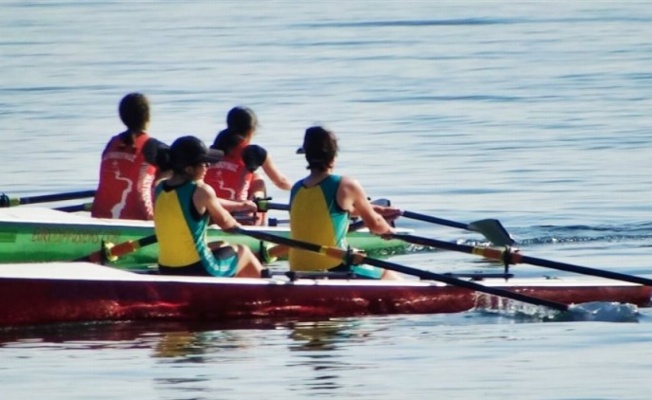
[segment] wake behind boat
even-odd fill
[[[103,241],[115,244],[143,238],[154,234],[153,223],[149,221],[105,219],[92,218],[86,215],[75,214],[38,207],[17,207],[13,208],[0,208],[0,263],[11,263],[57,261],[71,261],[101,250]],[[349,245],[375,256],[403,253],[409,245],[402,240],[385,240],[371,233],[365,228],[348,233],[347,240]],[[116,261],[114,265],[125,267],[138,267],[156,263],[158,252],[158,245],[154,243],[122,257]],[[228,234],[213,226],[207,232],[209,241],[224,240],[230,243],[247,245],[256,253],[260,248],[260,241],[246,235]],[[254,231],[261,231],[289,237],[289,227],[250,227]],[[410,232],[410,230],[398,228],[398,232]]]
[[[58,323],[101,321],[161,321],[170,320],[193,321],[225,321],[258,318],[293,318],[298,319],[397,314],[457,313],[477,308],[509,307],[510,301],[457,286],[420,280],[388,281],[345,279],[289,279],[283,275],[264,279],[166,276],[154,274],[141,274],[83,262],[53,262],[48,263],[0,264],[0,326],[4,327]],[[482,285],[491,288],[497,288],[570,304],[601,301],[629,303],[641,306],[649,305],[652,287],[610,280],[585,278],[562,278],[482,279]]]

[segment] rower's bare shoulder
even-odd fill
[[[346,176],[342,176],[342,179],[340,183],[340,188],[346,192],[356,196],[359,195],[364,195],[364,190],[359,181],[354,178]]]
[[[202,196],[203,197],[216,197],[216,193],[214,189],[208,184],[203,181],[197,181],[196,193]]]
[[[362,188],[358,180],[352,177],[348,176],[342,176],[342,178],[340,184],[342,186],[349,189],[360,189]]]

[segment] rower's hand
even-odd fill
[[[397,231],[393,228],[388,231],[384,233],[379,235],[382,239],[386,240],[390,240],[393,239],[396,232]]]
[[[241,209],[238,211],[254,212],[258,212],[258,208],[257,203],[251,200],[245,200],[241,202]]]
[[[381,215],[386,220],[389,222],[392,222],[399,218],[402,214],[402,210],[398,208],[390,206],[386,206],[374,205],[374,211]]]
[[[402,214],[402,210],[398,208],[392,207],[386,207],[386,210],[381,214],[388,222],[392,222],[399,218]]]
[[[255,211],[264,212],[268,211],[268,208],[271,197],[263,197],[265,198],[259,197],[255,197],[253,201],[257,206],[257,210]]]
[[[236,222],[236,223],[230,226],[224,227],[222,227],[222,230],[227,233],[236,233],[241,229],[241,225]]]

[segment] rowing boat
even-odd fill
[[[166,276],[140,273],[83,262],[54,262],[48,263],[0,264],[0,327],[60,323],[99,321],[184,321],[220,322],[257,318],[325,318],[369,315],[455,313],[477,308],[504,306],[511,301],[456,286],[451,286],[436,282],[415,280],[387,281],[344,279],[288,279],[285,275],[262,279]],[[598,301],[613,301],[644,306],[650,302],[652,287],[604,279],[586,278],[558,278],[554,279],[534,278],[494,279],[482,279],[483,286],[494,287],[566,303],[580,303]]]
[[[146,221],[103,219],[92,218],[86,215],[72,214],[47,208],[29,207],[0,208],[0,263],[44,262],[49,261],[71,261],[88,255],[101,249],[103,241],[115,244],[150,236],[154,233],[152,221]],[[385,240],[370,233],[366,228],[348,233],[347,240],[350,246],[366,251],[370,255],[383,256],[405,252],[408,244],[400,240]],[[151,264],[156,262],[159,247],[154,243],[122,257],[113,265],[134,268]],[[261,242],[249,236],[226,233],[214,226],[208,228],[208,241],[225,240],[231,243],[249,245],[256,253],[259,249]],[[289,227],[250,227],[254,231],[263,231],[289,237]],[[409,231],[404,228],[398,231]]]

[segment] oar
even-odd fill
[[[54,210],[66,212],[91,211],[93,203],[82,203],[84,204],[73,205],[54,208]]]
[[[278,210],[283,211],[289,211],[291,207],[287,204],[271,202],[267,197],[263,199],[256,199],[255,201],[258,206],[258,211]],[[370,201],[372,204],[379,205],[389,205],[389,200],[385,199],[378,199]]]
[[[411,243],[428,246],[448,250],[473,254],[490,259],[502,261],[505,265],[523,263],[565,271],[634,283],[648,286],[652,286],[652,279],[645,278],[621,273],[564,263],[526,256],[518,252],[511,252],[508,248],[501,249],[464,245],[406,234],[396,234],[391,237]]]
[[[491,242],[496,245],[500,246],[513,245],[514,241],[500,222],[495,219],[484,219],[466,224],[459,222],[444,219],[405,210],[401,213],[403,217],[422,221],[466,230],[478,232],[487,238]]]
[[[476,291],[535,305],[548,307],[560,311],[569,311],[569,306],[565,304],[553,301],[530,296],[519,293],[497,288],[489,287],[470,281],[463,280],[450,276],[414,268],[386,261],[368,257],[361,253],[347,251],[336,247],[324,246],[296,240],[259,231],[252,231],[239,228],[235,232],[253,237],[260,240],[284,245],[318,253],[334,258],[342,260],[351,257],[355,264],[366,264],[418,277],[424,279],[442,282],[454,286],[462,287]]]
[[[258,207],[258,211],[263,212],[270,210],[274,210],[289,211],[290,209],[289,204],[278,203],[272,202],[265,198],[266,199],[256,199],[255,201]]]
[[[501,223],[495,219],[485,219],[472,222],[468,224],[444,219],[414,212],[406,210],[404,210],[401,215],[406,218],[447,226],[480,233],[492,243],[501,246],[511,245],[515,242]],[[270,209],[289,211],[289,205],[271,202],[266,199],[261,199],[257,201],[259,209],[264,211]],[[381,204],[389,201],[385,199],[378,199],[373,202],[377,202]],[[360,224],[360,220],[351,225]]]
[[[256,203],[258,206],[258,210],[261,211],[275,210],[288,211],[290,210],[290,205],[281,203],[276,203],[272,202],[267,199],[256,199]],[[365,226],[363,220],[360,220],[350,223],[348,231],[351,232],[357,231]],[[386,201],[382,199],[378,201]],[[373,200],[372,203],[376,203]]]
[[[20,205],[52,202],[69,200],[86,198],[95,196],[96,190],[86,190],[84,191],[70,192],[64,193],[45,195],[26,197],[10,197],[5,194],[0,195],[0,207],[10,207]]]
[[[115,245],[103,242],[100,250],[83,257],[73,260],[76,261],[85,261],[103,264],[107,261],[114,261],[121,256],[135,251],[142,247],[156,243],[157,239],[156,235],[152,235],[136,240],[131,240]]]

